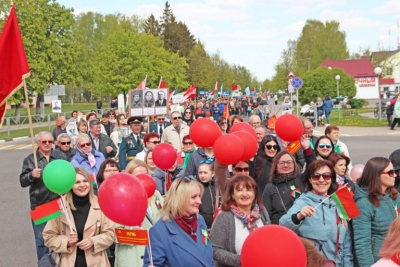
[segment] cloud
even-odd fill
[[[371,11],[374,13],[380,15],[390,15],[395,14],[396,16],[399,12],[400,6],[400,1],[396,0],[390,0],[385,3],[386,4],[380,5],[379,5]]]
[[[76,16],[80,14],[91,12],[96,13],[96,12],[99,13],[96,8],[77,8],[79,9],[74,9],[73,15],[74,14]]]

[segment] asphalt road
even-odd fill
[[[4,150],[0,150],[0,175],[2,183],[0,187],[0,238],[1,242],[0,257],[0,267],[25,267],[36,266],[36,257],[33,233],[29,213],[29,207],[28,188],[21,188],[19,182],[19,175],[21,170],[23,158],[32,152],[25,147],[31,142],[27,139],[17,141],[4,143],[2,145],[15,145],[21,149]],[[369,159],[376,156],[388,157],[391,152],[400,147],[398,136],[391,135],[387,136],[346,136],[340,139],[348,145],[353,164],[364,164]]]

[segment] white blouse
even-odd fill
[[[250,233],[250,232],[241,220],[235,216],[234,215],[235,221],[235,246],[236,254],[241,255],[241,250],[244,243],[244,242]],[[254,221],[258,228],[264,226],[260,218],[258,220]]]

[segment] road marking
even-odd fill
[[[15,149],[24,149],[29,148],[33,145],[30,144],[28,145],[26,145]]]
[[[4,150],[10,147],[13,147],[15,145],[5,145],[7,146],[0,147],[0,150]]]

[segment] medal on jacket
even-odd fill
[[[395,213],[397,218],[399,215],[400,210],[397,208],[397,204],[395,204],[394,207]]]
[[[155,203],[156,207],[159,209],[163,208],[162,207],[161,203],[160,202],[159,198],[156,198]]]
[[[101,232],[101,225],[99,220],[97,220],[94,233],[94,236],[99,235]]]
[[[206,246],[209,244],[207,243],[211,241],[210,240],[209,238],[207,229],[201,229],[202,236],[202,240],[203,244],[207,245]]]
[[[301,190],[298,188],[297,188],[293,185],[290,186],[291,192],[291,196],[295,198],[297,198],[295,197],[301,195]]]

